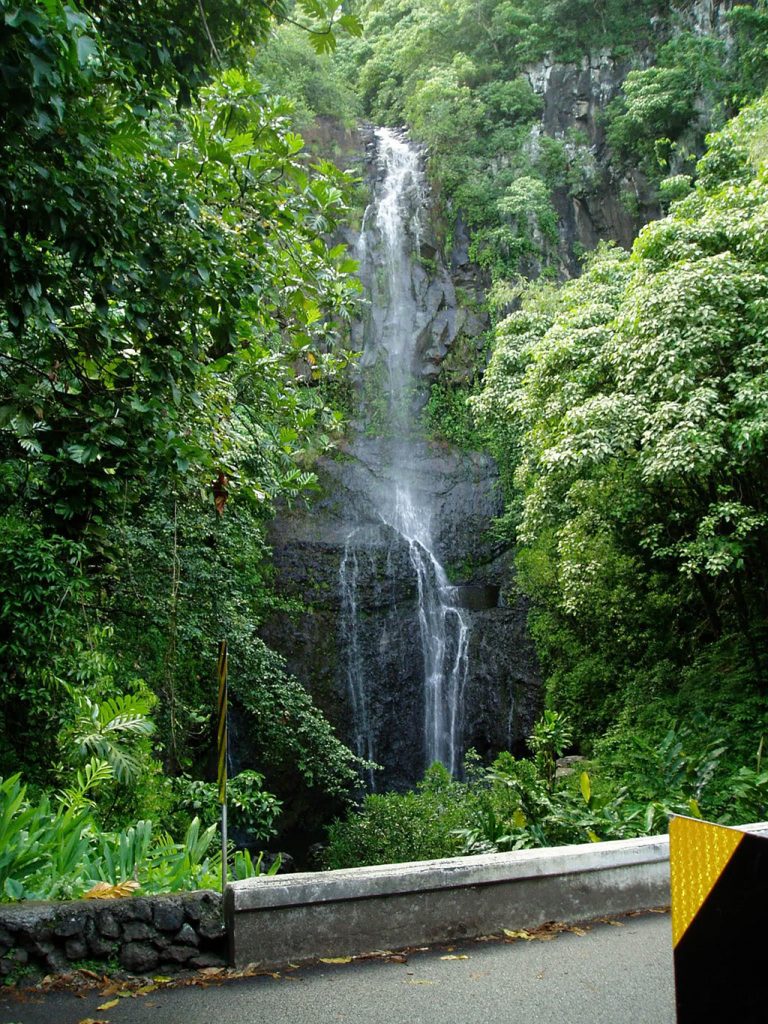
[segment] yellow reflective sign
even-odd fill
[[[677,946],[746,834],[735,829],[685,817],[673,817],[670,822],[670,852],[671,902],[673,945]]]

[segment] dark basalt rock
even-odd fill
[[[83,939],[77,938],[69,938],[65,944],[65,952],[68,959],[73,960],[83,959],[89,953],[88,945]],[[47,950],[48,954],[53,950]]]
[[[98,929],[101,935],[107,938],[116,939],[120,933],[120,926],[112,912],[107,910],[103,910],[98,913],[96,918]]]
[[[175,942],[184,945],[197,945],[199,940],[196,932],[189,923],[185,923],[178,932],[175,937]]]
[[[301,597],[312,609],[294,622],[284,615],[275,616],[263,629],[264,639],[286,657],[290,671],[303,681],[345,740],[352,745],[355,735],[345,674],[345,640],[342,634],[340,569],[350,533],[357,563],[358,643],[360,659],[372,674],[370,722],[375,741],[374,757],[385,769],[377,778],[376,788],[409,788],[423,774],[423,657],[420,640],[417,582],[406,543],[381,521],[371,494],[394,483],[384,474],[379,478],[377,451],[385,440],[364,438],[354,441],[341,461],[324,461],[318,471],[325,495],[306,513],[279,516],[273,526],[271,541],[280,585],[286,593]],[[531,729],[540,705],[538,672],[532,645],[525,628],[526,606],[519,598],[506,605],[502,594],[511,589],[510,556],[487,534],[492,520],[501,510],[497,471],[488,456],[458,452],[444,445],[413,441],[410,462],[414,477],[429,494],[427,503],[434,509],[433,534],[437,553],[456,588],[455,603],[468,612],[471,624],[468,673],[464,699],[464,748],[474,746],[489,756],[502,749],[519,749]]]
[[[164,932],[177,932],[181,927],[184,921],[184,910],[180,903],[174,903],[167,901],[155,905],[153,909],[153,921],[156,928]]]
[[[141,941],[153,937],[154,931],[150,925],[140,921],[128,921],[123,928],[123,939],[128,942]]]
[[[158,951],[149,945],[136,942],[132,942],[122,947],[120,954],[120,962],[122,967],[128,971],[138,974],[144,974],[157,968],[160,961]]]
[[[163,961],[178,964],[184,963],[192,958],[196,955],[197,951],[193,946],[185,945],[172,945],[162,951],[161,955]]]
[[[500,589],[499,585],[475,583],[471,584],[460,584],[455,589],[455,597],[454,602],[457,607],[472,611],[483,611],[498,607],[500,598]]]
[[[224,942],[220,895],[209,890],[170,896],[132,897],[122,900],[85,900],[62,903],[35,902],[0,905],[0,977],[12,976],[21,966],[39,972],[63,973],[72,970],[72,962],[87,957],[104,961],[118,955],[123,968],[141,975],[162,965],[164,970],[182,969],[191,958],[212,959],[212,965],[220,965]]]

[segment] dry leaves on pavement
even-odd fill
[[[517,930],[503,929],[503,935],[506,940],[512,942],[519,940],[532,941],[551,941],[563,932],[570,932],[578,936],[585,936],[589,930],[589,926],[585,927],[559,922],[547,922],[537,928],[533,929],[521,929]]]

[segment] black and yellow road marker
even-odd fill
[[[227,884],[227,797],[228,725],[227,721],[228,707],[228,660],[227,643],[224,639],[219,644],[217,667],[218,689],[217,748],[218,780],[218,797],[221,808],[222,870],[222,894]]]
[[[724,1021],[742,1024],[768,1024],[768,838],[689,818],[675,817],[670,821],[670,855],[673,944],[678,1024],[704,1024]]]

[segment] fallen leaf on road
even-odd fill
[[[564,931],[571,930],[578,934],[585,934],[581,929],[576,930],[576,926],[571,926],[561,922],[552,921],[546,922],[537,928],[530,930],[523,929],[514,931],[507,929],[503,929],[503,933],[506,938],[514,940],[518,939],[542,941],[551,941]]]
[[[113,999],[98,1006],[97,1009],[100,1010],[108,1010],[113,1008],[119,1004],[120,1000],[118,999]]]
[[[469,956],[465,954],[452,954],[440,956],[440,959],[444,961],[461,960],[465,960],[469,959]]]
[[[566,930],[578,936],[583,936],[587,934],[587,929],[575,926],[568,926]]]
[[[230,978],[261,977],[271,977],[276,980],[279,980],[281,976],[279,972],[274,972],[261,967],[256,963],[250,963],[244,969],[228,971],[226,976]],[[193,980],[191,984],[201,984],[200,980]]]
[[[327,964],[344,964],[352,962],[352,957],[348,956],[341,957],[320,958],[320,962]]]
[[[79,1022],[79,1024],[109,1024],[109,1020],[99,1019],[94,1019],[89,1017],[84,1019]]]

